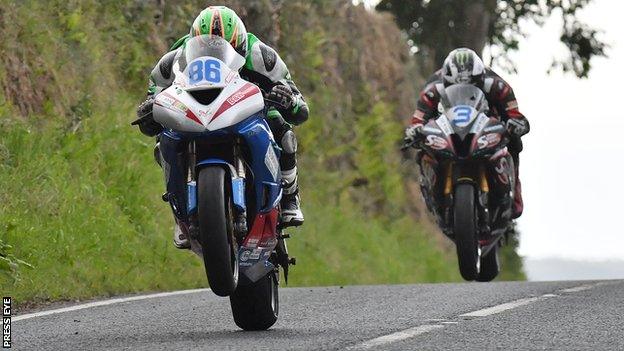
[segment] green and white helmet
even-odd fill
[[[236,51],[244,57],[246,57],[247,51],[247,32],[244,23],[236,13],[231,9],[225,6],[210,6],[203,10],[194,21],[189,33],[191,38],[200,35],[214,35],[222,37],[231,44]]]
[[[463,83],[472,84],[476,84],[482,81],[485,71],[485,66],[482,60],[473,50],[466,48],[459,48],[450,52],[444,62],[442,69],[442,73],[445,81],[451,84]]]

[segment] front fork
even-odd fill
[[[479,229],[479,233],[489,235],[491,231],[489,223],[490,223],[489,203],[488,204],[489,192],[490,190],[487,175],[485,168],[485,166],[482,162],[479,166],[479,177],[478,182],[479,186],[478,197],[479,207],[478,205],[479,216],[478,221]]]
[[[160,164],[163,169],[167,192],[163,195],[163,199],[169,203],[176,220],[193,237],[197,237],[196,216],[196,203],[197,159],[196,144],[194,140],[185,140],[177,133],[168,131],[161,134],[158,148]],[[239,146],[235,144],[233,157],[235,161],[232,169],[227,170],[232,180],[231,193],[234,199],[234,230],[238,239],[242,240],[247,232],[247,211],[244,203],[245,193],[245,183],[246,171],[243,162],[238,154]]]
[[[231,185],[231,194],[234,206],[233,221],[233,227],[235,235],[240,244],[244,238],[248,231],[247,218],[247,209],[245,203],[245,189],[246,171],[245,166],[238,152],[239,148],[235,143],[233,157],[234,162],[231,168],[228,163],[226,172],[230,175]],[[188,156],[187,201],[188,215],[191,223],[195,223],[196,205],[195,196],[196,192],[197,170],[197,162],[196,145],[195,141],[190,141],[188,148]]]
[[[478,170],[476,176],[469,177],[455,174],[455,163],[449,162],[445,167],[443,189],[443,193],[445,201],[445,209],[444,218],[446,225],[445,233],[450,236],[454,236],[451,229],[452,217],[453,191],[457,183],[464,182],[472,183],[477,189],[477,223],[478,227],[477,229],[480,234],[490,234],[490,220],[489,205],[488,201],[490,189],[486,170],[486,166],[483,162],[478,165]]]
[[[235,155],[235,171],[237,175],[236,179],[232,181],[233,194],[235,198],[244,201],[245,195],[245,188],[246,172],[244,163],[237,153]],[[234,228],[236,236],[239,241],[243,240],[248,231],[247,218],[247,208],[239,203],[242,201],[235,201],[236,213],[234,217]]]

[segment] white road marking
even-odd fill
[[[132,301],[144,300],[149,299],[179,295],[191,294],[196,293],[209,291],[209,289],[194,289],[190,290],[185,290],[177,291],[134,296],[123,298],[117,298],[106,300],[92,302],[68,307],[32,313],[14,316],[12,317],[12,321],[16,321],[49,315],[62,313],[96,307],[103,306]]]
[[[600,284],[598,283],[596,284],[582,285],[580,286],[564,289],[558,291],[558,292],[563,293],[571,293],[578,292],[590,289]]]
[[[386,335],[373,339],[367,341],[353,346],[346,349],[348,350],[361,350],[374,348],[382,345],[392,343],[411,338],[439,329],[443,328],[445,326],[438,324],[434,325],[423,325],[416,327],[404,330],[394,333]]]
[[[535,297],[521,299],[506,303],[501,304],[483,309],[466,313],[458,316],[462,318],[466,317],[469,318],[483,317],[491,315],[496,314],[509,310],[532,303],[547,298],[552,297],[552,294]]]
[[[412,338],[437,330],[442,329],[446,326],[460,324],[456,321],[449,321],[445,319],[441,319],[437,324],[427,324],[407,329],[397,332],[379,337],[348,347],[347,350],[362,350],[375,348],[384,345]],[[538,296],[525,298],[474,311],[459,315],[457,318],[465,318],[469,319],[489,316],[547,299],[560,296],[552,293],[548,293]],[[588,284],[556,291],[558,293],[571,293],[584,291],[606,283],[601,282],[600,283]],[[435,321],[435,319],[430,319],[429,323]]]

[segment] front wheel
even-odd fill
[[[233,293],[236,288],[238,277],[237,246],[233,234],[232,200],[225,186],[226,175],[225,170],[220,167],[206,167],[199,171],[197,183],[198,192],[197,207],[198,205],[199,237],[207,276],[210,287],[215,294],[221,296],[228,296]]]
[[[479,252],[476,225],[475,190],[473,184],[458,184],[455,190],[454,205],[454,222],[453,226],[455,237],[458,260],[461,275],[465,280],[470,281],[475,280],[478,275],[480,267]]]
[[[488,282],[493,280],[499,273],[500,267],[498,253],[498,245],[495,245],[490,251],[487,255],[483,256],[480,261],[480,269],[478,274],[476,280],[480,282]]]
[[[244,330],[250,331],[259,330],[265,330],[271,327],[277,320],[279,309],[279,301],[277,276],[278,272],[271,272],[256,282],[248,285],[238,286],[236,290],[230,297],[230,301],[234,320],[237,326]]]

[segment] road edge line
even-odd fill
[[[346,350],[350,350],[369,349],[379,346],[387,344],[393,343],[411,338],[430,332],[434,330],[444,328],[444,325],[440,324],[426,324],[415,327],[399,331],[394,333],[381,336],[361,343],[350,347],[347,347]]]
[[[126,302],[136,301],[164,297],[197,293],[201,292],[210,291],[210,289],[204,288],[200,289],[183,290],[168,292],[158,293],[143,295],[138,295],[122,298],[116,298],[91,302],[67,307],[36,312],[20,315],[13,316],[11,321],[17,321],[50,315],[74,311],[96,307],[104,306]]]
[[[603,285],[608,284],[608,282],[599,282],[591,284],[584,284],[579,286],[557,290],[553,293],[548,293],[537,296],[523,298],[470,312],[459,315],[454,318],[469,320],[496,314],[547,299],[561,296],[556,293],[572,293],[584,291]],[[425,324],[384,335],[355,344],[346,348],[346,350],[364,350],[405,340],[437,330],[442,329],[448,325],[448,320],[444,320],[436,324]]]

